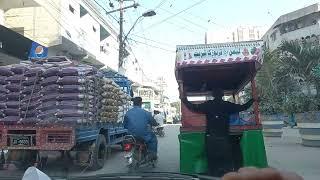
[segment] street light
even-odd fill
[[[133,25],[128,32],[124,37],[123,39],[120,39],[119,46],[120,47],[119,50],[119,69],[122,66],[123,62],[123,55],[122,57],[123,53],[122,54],[124,47],[124,45],[123,47],[125,41],[126,41],[128,36],[138,22],[141,18],[146,17],[151,17],[156,15],[156,12],[153,10],[149,10],[145,12],[142,15],[137,18]],[[122,33],[121,31],[120,33]],[[122,37],[121,35],[120,37]]]

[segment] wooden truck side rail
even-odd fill
[[[37,150],[70,150],[75,144],[75,132],[74,128],[63,125],[40,126],[30,125],[0,125],[0,149],[14,149]]]

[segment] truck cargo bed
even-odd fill
[[[86,124],[68,125],[64,124],[50,125],[34,125],[4,124],[0,125],[0,149],[17,149],[40,150],[70,150],[77,144],[93,141],[97,138],[99,134],[103,133],[105,136],[108,144],[116,144],[121,142],[123,137],[127,132],[127,130],[123,128],[122,124],[112,123],[99,123],[98,122],[91,124]]]

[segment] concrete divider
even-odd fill
[[[302,140],[302,145],[306,146],[319,147],[320,147],[320,112],[314,111],[315,112],[310,112],[300,113],[296,114],[296,117],[297,123]]]
[[[283,129],[284,124],[283,120],[283,116],[279,114],[276,114],[272,115],[261,115],[261,117],[263,128],[263,133],[265,137],[281,137],[283,132],[282,127]]]

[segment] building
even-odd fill
[[[209,32],[208,35],[208,42],[210,43],[214,43],[233,42],[248,41],[257,40],[261,39],[262,35],[264,32],[264,28],[259,26],[252,26],[246,25],[248,26],[238,26],[234,28],[219,30],[221,31]]]
[[[102,14],[98,8],[94,1],[78,0],[18,0],[0,0],[0,23],[9,28],[34,41],[48,47],[48,56],[62,55],[72,59],[95,65],[100,67],[105,65],[116,70],[118,69],[118,34],[116,30]]]
[[[297,41],[306,41],[319,42],[320,29],[319,25],[320,13],[320,7],[318,3],[283,15],[279,17],[276,21],[264,35],[262,39],[265,41],[266,47],[272,50],[277,48],[284,40],[288,41],[292,40]]]

